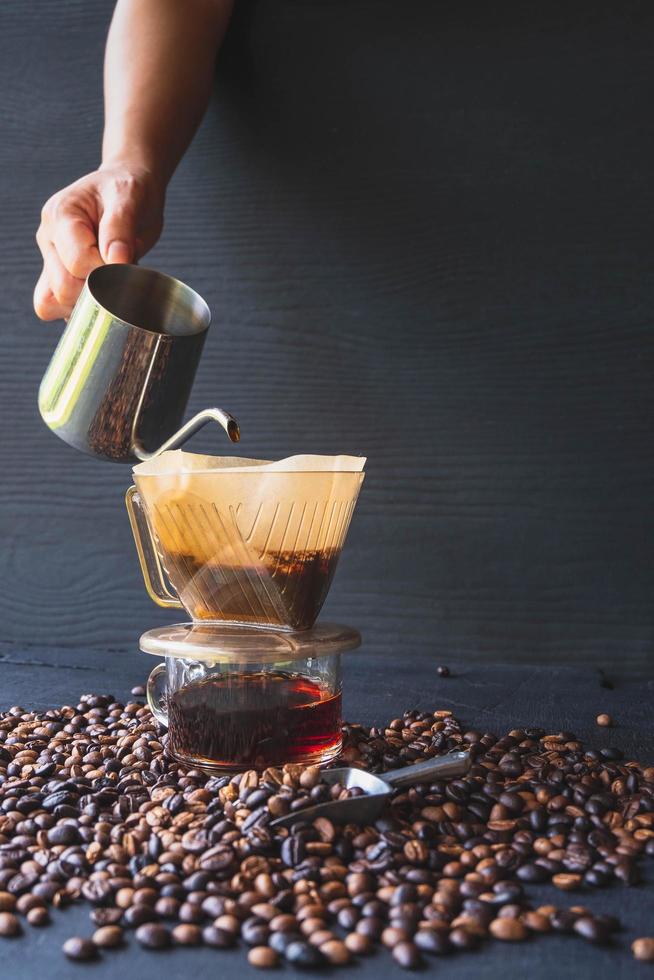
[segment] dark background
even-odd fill
[[[654,11],[649,3],[484,4],[383,0],[265,0],[256,4],[237,0],[238,9],[205,123],[170,188],[165,235],[147,263],[185,279],[207,298],[215,317],[188,412],[215,403],[230,409],[242,422],[242,454],[274,458],[300,451],[366,453],[367,479],[326,613],[362,628],[367,650],[409,664],[409,657],[645,664],[652,646],[653,345],[652,182],[654,167],[651,90]],[[44,429],[35,406],[38,384],[62,327],[37,323],[30,295],[40,267],[34,237],[41,205],[51,193],[97,165],[101,123],[101,55],[112,3],[101,0],[2,0],[0,7],[0,446],[0,638],[8,650],[53,645],[135,652],[139,632],[167,620],[143,589],[122,501],[130,470],[79,456]],[[193,447],[228,453],[228,443],[207,432]]]
[[[165,235],[148,262],[191,283],[209,300],[215,318],[188,413],[218,402],[241,419],[244,454],[274,458],[296,452],[365,453],[368,476],[326,612],[363,629],[365,648],[346,657],[345,717],[379,725],[408,707],[449,708],[480,729],[505,732],[517,724],[576,731],[591,746],[617,745],[631,758],[654,759],[650,665],[654,617],[652,557],[654,304],[651,77],[654,11],[649,3],[440,3],[433,0],[239,0],[205,123],[170,188]],[[33,238],[41,205],[50,194],[97,164],[101,124],[101,64],[110,0],[0,0],[0,650],[0,708],[71,703],[85,690],[111,691],[124,700],[152,663],[137,651],[138,633],[167,620],[143,589],[122,500],[130,470],[79,456],[44,429],[36,408],[37,387],[62,325],[39,325],[31,310],[31,292],[40,267]],[[629,956],[631,939],[652,933],[651,901],[640,887],[564,897],[544,885],[535,901],[582,902],[596,912],[618,912],[626,927],[612,947],[600,950],[566,936],[516,945],[491,943],[479,955],[455,957],[433,967],[447,978],[631,979],[652,971]],[[95,977],[172,978],[256,975],[243,956],[188,949],[160,959],[132,944],[89,968]],[[66,936],[90,933],[86,907],[54,913],[54,926],[2,946],[7,976],[69,979],[72,968],[58,950]],[[398,980],[402,972],[383,953],[352,968],[362,980]],[[228,453],[227,441],[204,432],[193,448]],[[613,687],[600,686],[599,664],[609,665]],[[611,712],[615,727],[597,728],[599,711]],[[436,662],[451,664],[451,678],[436,677]]]

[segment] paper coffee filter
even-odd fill
[[[366,458],[346,455],[318,455],[312,454],[296,455],[277,461],[273,461],[235,457],[227,457],[197,454],[181,450],[172,450],[161,454],[135,466],[133,470],[135,476],[145,476],[171,474],[180,476],[189,473],[220,471],[221,472],[237,472],[255,467],[262,471],[289,472],[359,472],[364,469]]]
[[[175,450],[134,467],[134,477],[164,568],[193,619],[238,620],[298,628],[311,626],[326,595],[349,525],[363,479],[364,457],[303,455],[276,461],[207,456]]]

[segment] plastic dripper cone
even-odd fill
[[[364,476],[362,471],[365,460],[353,457],[294,457],[277,463],[200,456],[176,451],[134,468],[135,481],[162,566],[186,610],[194,620],[241,623],[296,630],[312,627],[329,591]]]

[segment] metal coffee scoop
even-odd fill
[[[220,425],[233,443],[239,440],[238,422],[228,413],[218,408],[205,409],[182,426],[182,420],[211,318],[210,310],[200,295],[180,281],[156,271],[133,265],[104,265],[89,274],[39,388],[39,410],[47,426],[64,441],[80,451],[109,461],[135,463],[179,446],[210,420]]]
[[[318,817],[325,817],[337,823],[369,824],[377,818],[394,789],[436,779],[445,779],[464,775],[469,769],[471,762],[468,751],[455,751],[442,756],[434,757],[413,765],[376,775],[354,767],[330,769],[321,773],[321,780],[330,784],[341,784],[347,788],[358,787],[364,791],[363,795],[322,803],[301,809],[272,821],[268,826],[272,827],[289,826],[299,822],[312,821]]]

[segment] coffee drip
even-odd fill
[[[263,557],[259,563],[237,567],[198,561],[192,553],[168,553],[164,567],[171,582],[179,583],[178,592],[181,602],[195,620],[212,622],[217,620],[233,623],[268,625],[279,615],[279,608],[283,609],[282,616],[293,624],[296,630],[310,629],[326,598],[340,555],[334,548],[324,551],[309,551],[279,554],[273,552]],[[265,583],[261,589],[257,589],[255,600],[253,582]]]

